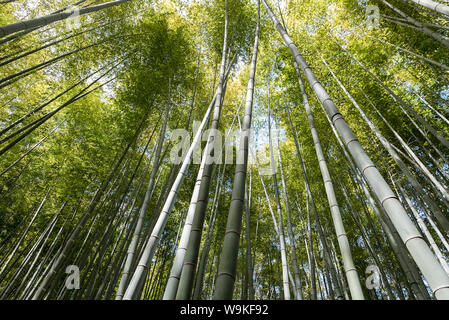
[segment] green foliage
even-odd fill
[[[35,221],[27,232],[5,273],[0,273],[0,290],[4,290],[16,274],[24,276],[28,266],[31,271],[23,280],[26,285],[36,270],[41,274],[58,251],[49,246],[61,247],[76,227],[98,190],[105,185],[104,195],[76,238],[69,256],[80,265],[85,285],[93,287],[76,293],[62,292],[60,297],[114,299],[120,277],[121,265],[149,178],[163,113],[168,103],[171,107],[158,176],[140,237],[139,251],[155,223],[179,168],[170,164],[171,132],[177,128],[192,127],[193,120],[201,121],[217,86],[220,60],[223,53],[233,63],[228,79],[220,123],[221,133],[238,128],[243,115],[257,16],[257,1],[228,0],[228,52],[223,52],[225,0],[201,1],[168,1],[131,1],[113,8],[83,16],[80,28],[72,31],[61,21],[3,44],[0,48],[0,62],[58,40],[62,41],[0,67],[0,80],[8,76],[92,44],[96,45],[63,58],[52,64],[22,76],[0,90],[0,130],[16,122],[29,112],[80,82],[75,86],[1,135],[0,139],[40,119],[78,94],[89,93],[63,108],[0,157],[0,264],[4,265],[46,194],[47,198]],[[277,16],[282,17],[289,34],[384,177],[391,174],[399,179],[424,218],[428,214],[419,197],[322,62],[321,55],[380,131],[400,152],[411,171],[444,214],[448,214],[447,200],[436,191],[373,108],[364,93],[443,185],[448,185],[449,152],[436,138],[411,122],[401,108],[385,90],[341,49],[334,39],[352,54],[442,135],[449,136],[448,115],[448,73],[434,65],[375,39],[388,42],[445,65],[449,65],[448,48],[422,32],[381,19],[381,29],[367,29],[365,25],[365,1],[290,0],[269,2]],[[267,105],[269,100],[274,117],[273,125],[281,130],[280,146],[295,239],[287,239],[287,252],[295,242],[302,275],[304,299],[311,299],[310,254],[314,253],[319,277],[324,278],[326,269],[317,228],[312,215],[312,248],[309,248],[306,191],[293,137],[296,132],[319,218],[328,240],[335,248],[336,263],[341,266],[341,257],[327,198],[291,55],[261,5],[261,33],[252,126],[262,149],[266,149]],[[357,180],[357,172],[352,170],[313,91],[307,84],[306,89],[343,218],[356,268],[363,284],[366,266],[379,262],[395,297],[414,297],[408,290],[408,281],[387,239],[381,223]],[[282,299],[279,246],[268,204],[275,210],[274,187],[271,177],[262,177],[268,191],[266,198],[256,166],[252,160],[251,177],[250,240],[242,229],[234,298],[240,298],[246,282],[246,240],[251,242],[256,298]],[[176,237],[182,230],[199,166],[192,163],[181,187],[145,284],[144,298],[161,299],[171,267],[171,260],[177,246]],[[218,179],[221,166],[215,166],[204,232],[207,228],[217,183],[222,186],[204,279],[202,298],[210,298],[216,277],[231,198],[235,168],[233,164],[226,166],[223,182]],[[47,14],[68,5],[74,1],[39,1],[36,8],[24,0],[1,6],[0,25]],[[441,17],[402,1],[390,1],[418,21],[445,26],[431,29],[448,36],[447,22]],[[52,231],[45,240],[37,264],[32,267],[26,257],[40,237],[64,203],[66,203]],[[58,298],[64,272],[61,268],[48,297]],[[7,298],[19,298],[23,290],[18,280],[6,294]],[[376,0],[383,15],[396,16],[395,12]],[[432,228],[432,233],[446,258],[449,254]],[[387,292],[384,286],[374,294],[385,299]],[[319,299],[329,298],[320,284]],[[0,144],[0,150],[16,138],[12,137]],[[85,6],[107,1],[87,1]],[[123,152],[125,158],[113,172]],[[287,109],[291,113],[293,129],[290,124]],[[282,203],[282,210],[286,226],[285,207]],[[435,109],[427,107],[420,96]],[[237,113],[240,117],[230,126]]]

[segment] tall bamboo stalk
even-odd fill
[[[152,198],[156,177],[159,167],[162,150],[165,138],[165,134],[167,127],[170,109],[171,109],[171,79],[169,79],[169,88],[168,101],[165,109],[163,122],[161,125],[158,142],[155,153],[153,165],[143,203],[139,211],[139,217],[135,227],[132,239],[127,251],[127,256],[119,286],[116,296],[116,300],[120,300],[122,299],[126,288],[128,284],[128,278],[133,263],[137,245],[140,238],[145,216],[147,213],[150,202]]]
[[[417,4],[440,13],[447,15],[449,15],[449,6],[448,6],[444,4],[440,3],[430,0],[409,0]]]
[[[282,277],[284,300],[290,300],[289,276],[288,275],[288,265],[286,253],[286,249],[284,231],[282,210],[281,205],[279,192],[277,180],[277,172],[274,154],[272,138],[271,121],[271,113],[270,104],[268,101],[268,117],[269,139],[270,159],[274,189],[276,204],[276,208],[278,216],[278,233],[280,245],[280,250],[282,269]]]
[[[116,6],[129,1],[130,0],[118,0],[101,4],[62,12],[40,17],[29,20],[22,21],[8,25],[0,26],[0,37],[4,37],[13,33],[25,30],[27,30],[47,25],[57,21],[63,20],[68,18],[72,18],[111,7]]]
[[[225,91],[225,82],[226,54],[228,50],[228,2],[225,0],[225,13],[224,36],[221,65],[220,66],[220,72],[216,98],[210,133],[207,140],[206,149],[206,162],[203,173],[193,220],[186,252],[178,288],[176,299],[190,299],[193,286],[194,274],[196,269],[200,246],[206,210],[209,198],[209,194],[213,163],[212,159],[217,151],[215,147],[218,138],[217,134]]]
[[[432,290],[437,299],[449,299],[449,277],[439,263],[417,229],[408,216],[405,210],[389,186],[368,156],[358,141],[356,137],[323,87],[317,79],[315,75],[300,53],[296,46],[292,41],[268,5],[266,0],[262,0],[272,21],[285,42],[285,45],[288,46],[295,60],[301,68],[306,77],[329,116],[355,160],[356,164],[381,202],[393,224],[397,229],[402,239],[413,258],[424,275]]]
[[[107,187],[117,172],[131,146],[137,138],[141,131],[141,128],[146,119],[146,114],[138,127],[134,135],[125,148],[107,177],[102,183],[100,187],[97,190],[92,200],[83,213],[77,224],[58,254],[58,255],[52,263],[50,268],[32,297],[33,300],[38,300],[44,298],[47,293],[49,293],[48,287],[51,283],[65,258],[83,227],[85,225],[97,206],[105,192]]]
[[[433,213],[437,218],[441,225],[447,230],[449,230],[449,221],[443,214],[440,209],[427,193],[423,191],[422,187],[405,164],[390,142],[384,137],[376,125],[371,120],[362,109],[361,107],[338,78],[323,57],[321,57],[322,60],[335,80],[365,121],[385,148],[415,189],[423,198],[430,207]],[[362,93],[368,98],[365,94],[362,89]],[[374,109],[376,107],[372,105]]]
[[[319,165],[325,188],[337,238],[343,262],[345,273],[351,294],[352,300],[363,300],[364,297],[357,272],[353,260],[351,251],[347,237],[333,185],[332,180],[322,148],[318,133],[315,126],[315,122],[305,89],[298,66],[295,62],[295,67],[303,99],[304,108],[305,108],[312,136]]]
[[[138,298],[144,277],[144,273],[152,259],[157,245],[167,222],[170,213],[175,203],[176,196],[187,173],[187,170],[191,162],[193,153],[201,139],[201,135],[211,113],[213,104],[211,104],[208,109],[199,128],[198,129],[192,144],[187,152],[182,165],[165,203],[161,213],[158,219],[150,237],[146,243],[142,256],[140,258],[139,263],[126,290],[123,299],[133,299]],[[218,97],[218,95],[216,95],[215,102]]]
[[[176,252],[170,275],[165,290],[163,298],[165,300],[171,300],[175,298],[178,287],[183,264],[187,247],[189,241],[190,233],[196,208],[201,181],[207,157],[206,156],[206,151],[205,149],[198,172],[189,207],[185,222],[180,239],[178,248]],[[213,99],[205,116],[206,122],[203,118],[204,125],[199,128],[202,132],[210,116],[210,114],[214,105],[215,99]]]
[[[278,138],[277,144],[278,152],[279,164],[281,179],[281,185],[282,183],[284,201],[286,210],[288,235],[291,249],[291,258],[293,267],[294,275],[294,282],[295,296],[297,300],[303,300],[302,290],[302,286],[299,266],[298,265],[298,260],[295,242],[295,238],[292,225],[290,208],[287,191],[285,178],[284,173],[281,153],[279,143],[279,136]]]
[[[258,53],[260,18],[260,0],[258,3],[258,15],[255,36],[253,54],[251,64],[246,96],[245,111],[241,133],[239,149],[237,153],[236,166],[234,178],[234,184],[224,240],[215,288],[214,299],[219,300],[232,298],[236,272],[239,243],[244,205],[245,190],[248,160],[248,152],[252,114],[255,76]]]

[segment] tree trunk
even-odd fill
[[[108,176],[103,182],[100,187],[96,192],[91,202],[82,215],[75,228],[60,251],[57,257],[51,265],[50,269],[31,299],[36,300],[42,299],[47,292],[48,287],[53,279],[66,255],[71,248],[76,238],[89,218],[100,201],[107,187],[119,168],[132,144],[133,144],[140,132],[143,124],[147,116],[145,116],[137,129],[135,134],[122,153]]]
[[[341,135],[350,152],[353,156],[357,165],[378,197],[393,223],[397,228],[400,233],[402,239],[424,275],[437,299],[449,299],[449,277],[439,263],[408,216],[405,210],[364,150],[358,141],[354,134],[325,90],[319,82],[311,69],[306,62],[269,7],[265,0],[262,0],[275,26],[283,38],[285,43],[289,48],[294,58],[306,76],[310,84],[320,101],[324,106],[331,120],[334,124]]]
[[[116,296],[116,300],[121,300],[128,283],[128,278],[133,263],[137,245],[138,244],[145,216],[147,213],[150,202],[152,198],[154,181],[159,168],[161,154],[165,138],[165,134],[167,127],[170,109],[171,109],[171,79],[169,79],[169,89],[168,100],[164,115],[164,119],[160,129],[159,138],[153,161],[153,166],[147,187],[143,203],[139,211],[139,217],[135,227],[132,239],[127,251],[127,256],[119,286]]]
[[[236,270],[243,211],[244,207],[245,190],[248,161],[248,152],[252,114],[254,87],[259,42],[260,8],[260,2],[259,4],[257,25],[256,27],[253,54],[251,64],[245,104],[245,114],[241,133],[239,149],[237,153],[237,160],[234,178],[234,184],[224,240],[215,288],[214,300],[232,299]]]
[[[4,37],[10,34],[21,31],[39,27],[47,25],[52,23],[58,21],[79,16],[85,14],[105,9],[111,7],[119,5],[130,0],[118,0],[83,8],[71,10],[40,17],[3,26],[0,27],[0,37]]]
[[[211,125],[211,129],[206,146],[206,161],[199,191],[198,200],[196,206],[191,230],[181,274],[178,290],[176,295],[176,299],[190,299],[193,285],[195,272],[200,248],[202,232],[209,196],[212,168],[213,170],[213,160],[214,156],[218,150],[215,150],[216,142],[218,138],[217,134],[224,95],[224,79],[226,60],[228,29],[228,9],[227,0],[225,0],[225,21],[224,40],[222,54],[222,59],[220,69],[219,82],[217,90],[217,96],[214,107],[214,112]]]
[[[282,278],[284,298],[286,300],[290,300],[290,292],[288,274],[288,269],[286,253],[284,232],[282,210],[281,206],[278,186],[277,181],[277,170],[274,157],[271,128],[271,114],[270,105],[268,101],[268,120],[269,136],[270,158],[274,190],[276,203],[276,207],[278,216],[278,229],[279,233],[280,249],[282,268]]]
[[[320,169],[328,200],[329,206],[331,212],[335,230],[337,237],[342,258],[345,272],[351,294],[352,300],[364,300],[364,297],[357,272],[353,260],[351,251],[347,237],[333,185],[331,176],[325,160],[318,133],[315,127],[314,119],[307,96],[298,66],[295,61],[295,66],[301,91],[303,98],[303,102],[306,112],[311,132]]]
[[[287,227],[291,249],[291,257],[293,266],[294,276],[294,286],[296,291],[295,296],[297,300],[303,300],[302,293],[302,286],[300,274],[300,270],[298,264],[296,248],[295,242],[296,242],[292,226],[291,217],[290,206],[289,206],[287,190],[286,185],[283,168],[282,159],[279,143],[278,140],[278,151],[281,180],[282,185],[287,217]]]

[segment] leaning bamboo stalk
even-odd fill
[[[420,278],[414,276],[418,274],[414,261],[410,259],[408,254],[407,254],[405,246],[396,230],[393,226],[384,208],[378,199],[374,200],[373,196],[377,198],[375,194],[372,196],[368,189],[365,179],[361,179],[361,174],[356,169],[355,165],[350,157],[347,153],[346,149],[329,117],[325,114],[327,119],[331,126],[333,132],[353,172],[355,172],[359,183],[363,188],[364,192],[379,220],[396,257],[397,258],[407,280],[406,284],[409,294],[415,293],[419,299],[428,299],[429,297],[425,290],[422,290],[423,285]],[[350,202],[347,196],[344,186],[341,186],[343,193],[345,196],[350,207]],[[405,298],[400,290],[397,291],[402,299],[406,299]],[[377,203],[381,204],[378,207]]]
[[[426,105],[433,111],[448,125],[449,125],[449,120],[435,108],[430,105],[421,95],[418,95],[418,96],[422,102]]]
[[[276,202],[276,206],[278,217],[278,227],[279,233],[280,249],[282,269],[282,278],[284,298],[286,300],[290,300],[290,293],[288,271],[288,267],[286,253],[286,249],[284,232],[282,210],[280,202],[280,198],[277,181],[276,172],[276,167],[274,157],[273,145],[272,141],[271,118],[271,114],[270,105],[268,102],[268,109],[269,107],[268,116],[269,139],[270,159],[275,197]]]
[[[212,110],[214,103],[211,103],[207,112],[196,134],[191,146],[187,152],[180,170],[176,179],[171,189],[158,220],[157,221],[150,238],[147,242],[144,250],[138,265],[126,290],[123,299],[126,300],[136,298],[135,294],[137,294],[139,290],[137,286],[143,276],[144,270],[148,268],[148,265],[154,255],[155,249],[162,233],[175,202],[177,194],[186,175],[191,162],[193,153],[201,139],[201,135],[203,130],[206,125]],[[218,94],[215,98],[215,101],[218,97]]]
[[[424,133],[424,136],[426,141],[432,148],[437,154],[440,158],[438,161],[425,146],[425,142],[417,137],[410,128],[406,125],[405,127],[409,132],[414,139],[416,143],[419,147],[427,156],[433,164],[434,166],[435,173],[439,173],[442,179],[444,184],[447,185],[449,178],[449,173],[444,170],[444,166],[449,164],[449,162],[443,154],[438,149],[428,138]]]
[[[58,93],[57,95],[53,97],[49,100],[37,106],[18,119],[16,120],[12,123],[8,125],[0,131],[0,135],[2,135],[6,133],[14,127],[16,126],[35,113],[39,111],[65,94],[92,76],[111,65],[112,63],[108,64],[107,64],[84,77],[68,88],[62,92]],[[3,137],[0,143],[4,141]]]
[[[398,139],[402,146],[412,158],[419,166],[420,171],[427,177],[443,196],[447,199],[449,199],[449,192],[446,188],[430,171],[425,165],[418,157],[403,139],[399,134],[391,125],[387,119],[374,107],[377,113],[381,118],[387,126],[393,133],[396,138]]]
[[[182,271],[182,267],[189,239],[198,197],[199,190],[200,186],[206,159],[205,153],[204,152],[197,176],[186,218],[179,243],[172,266],[169,279],[168,279],[163,298],[163,300],[171,300],[175,298],[179,283],[179,279]],[[200,138],[208,120],[215,102],[216,96],[215,96],[210,105],[196,133],[194,141],[192,145],[196,143],[195,148],[199,141],[195,141],[195,139]],[[190,161],[186,157],[185,161]]]
[[[434,239],[427,228],[423,220],[413,205],[410,199],[406,194],[403,188],[397,180],[396,182],[397,186],[401,193],[403,197],[406,201],[416,220],[419,226],[435,253],[435,254],[446,272],[449,274],[449,266],[443,255],[441,251],[436,244]]]
[[[143,203],[139,211],[139,217],[135,227],[132,239],[127,252],[127,256],[122,276],[116,296],[116,300],[121,300],[127,287],[129,275],[136,251],[136,249],[143,225],[145,216],[153,194],[153,187],[160,164],[160,158],[164,142],[171,105],[171,79],[169,79],[169,89],[168,100],[164,115],[164,121],[161,126],[158,143],[156,148],[153,166],[151,173],[150,179],[148,183]]]
[[[58,123],[50,132],[50,133],[39,141],[33,146],[27,150],[24,154],[14,161],[14,162],[1,172],[0,173],[0,177],[7,172],[23,159],[35,149],[40,146],[43,142],[51,136],[54,132],[56,130],[61,126],[61,124],[65,123],[66,121],[61,122],[63,123]]]
[[[296,46],[289,37],[268,5],[266,0],[262,0],[275,26],[281,35],[285,43],[289,48],[294,58],[306,76],[310,84],[341,136],[353,157],[357,165],[376,194],[413,258],[424,275],[432,290],[437,299],[449,299],[449,277],[439,263],[415,226],[408,216],[407,213],[393,192],[363,148],[326,91],[317,79],[315,75],[300,53]]]
[[[117,161],[105,180],[103,181],[101,185],[97,190],[92,200],[84,212],[74,229],[71,233],[55,259],[52,263],[50,269],[43,279],[38,288],[31,299],[36,300],[44,298],[49,292],[49,286],[57,273],[59,268],[76,239],[82,228],[90,217],[104,194],[108,185],[118,170],[131,146],[139,134],[144,121],[142,121],[138,127],[134,135],[125,148]],[[145,120],[146,116],[142,119]]]
[[[46,263],[53,252],[54,248],[56,247],[57,241],[63,230],[64,230],[65,226],[69,220],[69,216],[67,216],[64,221],[64,222],[57,233],[53,239],[52,243],[50,245],[46,250],[46,253],[44,257],[40,262],[33,274],[31,278],[26,284],[26,286],[19,297],[19,299],[27,299],[29,298],[28,293],[33,289],[32,285],[34,284],[36,278]],[[77,211],[78,208],[76,208],[71,216],[72,218],[76,215]]]
[[[28,56],[28,55],[36,53],[42,50],[55,45],[62,42],[78,36],[83,34],[97,29],[110,24],[117,21],[117,20],[104,24],[73,34],[71,34],[61,39],[56,40],[34,49],[30,50],[18,55],[8,59],[1,62],[0,63],[0,67],[1,67],[8,64]]]
[[[28,232],[31,226],[40,212],[43,206],[47,199],[50,190],[48,190],[44,197],[35,213],[32,218],[30,222],[27,226],[25,230],[19,240],[18,240],[16,245],[9,256],[8,260],[4,263],[1,270],[0,271],[0,275],[4,272],[11,260],[14,255],[18,249]]]
[[[419,22],[420,27],[419,27],[415,25],[411,25],[406,22],[411,22],[411,21],[404,18],[395,17],[393,16],[389,16],[382,14],[381,13],[381,17],[391,22],[397,23],[404,26],[411,27],[418,30],[422,31],[422,27],[430,27],[440,29],[449,29],[449,27],[443,25],[431,23],[421,22]],[[447,39],[447,37],[443,36],[443,37]]]
[[[293,286],[295,290],[295,296],[297,300],[303,300],[302,289],[300,271],[298,264],[296,247],[295,242],[295,238],[292,226],[290,209],[285,178],[283,168],[282,158],[279,143],[279,136],[278,139],[277,144],[279,163],[281,178],[281,183],[283,190],[283,194],[286,212],[287,218],[287,228],[288,234],[291,250],[291,258],[293,267],[294,277]]]
[[[401,51],[403,51],[418,58],[427,62],[435,65],[445,70],[449,71],[449,67],[443,64],[433,60],[425,57],[409,50],[399,46],[380,39],[373,36],[369,35],[365,33],[364,35],[378,41],[382,43],[388,44],[388,45],[392,46]]]
[[[445,230],[448,230],[449,223],[434,200],[431,199],[428,193],[424,192],[422,187],[402,160],[398,154],[400,151],[383,136],[378,129],[366,115],[357,103],[354,104],[355,100],[352,99],[353,104],[358,110],[364,119],[390,154],[396,163],[415,189],[421,196],[427,205],[429,205],[431,211],[430,214],[436,217],[438,221]],[[445,189],[433,175],[428,170],[415,154],[408,146],[402,138],[381,114],[363,90],[361,90],[362,93],[374,109],[387,125],[392,130],[396,137],[407,152],[414,159],[407,159],[415,165],[417,169],[423,172],[429,179],[432,183],[440,184],[438,188],[439,192],[445,192]],[[408,158],[407,156],[403,154],[404,157]]]
[[[308,176],[304,160],[301,154],[300,145],[293,124],[291,117],[290,111],[288,106],[286,106],[286,109],[294,141],[298,160],[300,164],[305,186],[306,193],[310,200],[310,202],[314,215],[315,222],[318,230],[319,237],[324,249],[325,254],[324,257],[325,259],[329,259],[329,251],[326,243],[326,239],[322,230],[320,223],[316,206],[311,190]],[[331,266],[330,268],[332,277],[336,280],[336,270]],[[342,296],[337,288],[336,296],[339,298],[342,298]],[[315,300],[316,298],[315,294],[313,294]],[[330,275],[326,272],[327,277]],[[329,289],[333,292],[332,288]],[[325,271],[327,272],[327,268]],[[329,282],[331,281],[329,278]]]
[[[7,37],[0,39],[0,45],[7,42],[11,41],[41,28],[43,26],[38,26],[40,27],[35,27],[29,28],[23,31],[15,33]],[[69,5],[50,13],[49,15],[52,15],[60,13],[64,11],[65,11],[71,7],[76,6],[86,1],[87,0],[81,0],[70,6],[71,5]],[[53,27],[49,27],[49,28],[44,29],[39,32],[38,35],[50,30],[51,29],[53,29]],[[6,3],[15,1],[16,0],[11,1],[5,0]]]
[[[214,300],[231,299],[233,292],[237,265],[239,242],[245,198],[246,181],[248,160],[248,153],[252,115],[254,88],[259,42],[260,14],[260,1],[258,8],[258,17],[255,34],[254,45],[246,96],[245,111],[241,132],[239,149],[237,153],[237,160],[234,178],[234,183],[228,217],[225,236],[223,242],[223,246],[215,288]]]
[[[15,82],[19,79],[22,79],[27,76],[35,72],[53,64],[65,58],[77,53],[99,45],[106,43],[107,39],[102,40],[94,43],[71,51],[33,66],[22,70],[10,75],[4,77],[0,79],[0,89],[8,86]]]
[[[303,102],[306,112],[315,148],[316,154],[325,188],[337,238],[343,262],[345,273],[351,294],[352,300],[363,300],[364,297],[357,272],[354,264],[350,247],[341,215],[340,210],[333,186],[332,180],[323,152],[317,130],[316,130],[314,118],[311,110],[306,92],[301,77],[299,69],[295,62],[295,67],[297,74],[300,87],[303,98]]]
[[[346,150],[332,123],[327,115],[325,114],[326,118],[329,123],[334,134],[347,161],[352,171],[356,176],[357,181],[361,186],[364,192],[366,197],[369,201],[373,209],[376,213],[380,221],[380,213],[378,208],[374,200],[365,185],[365,181],[360,178],[360,175],[356,169],[355,165]],[[380,265],[380,261],[378,260],[377,256],[374,252],[370,243],[368,240],[368,235],[363,225],[358,221],[353,213],[355,210],[352,209],[350,202],[344,187],[340,184],[347,203],[350,209],[350,213],[356,222],[360,227],[362,233],[362,237],[366,238],[367,247],[373,259],[377,265]],[[378,243],[381,248],[383,248],[380,241],[378,239]],[[390,289],[388,294],[393,297]],[[369,213],[367,211],[367,217],[369,217]],[[383,273],[382,268],[380,273]]]
[[[375,75],[361,62],[350,52],[340,44],[330,32],[328,32],[329,35],[338,46],[346,53],[368,74],[381,86],[386,90],[401,109],[409,118],[413,123],[414,121],[407,113],[407,111],[417,119],[419,123],[435,136],[441,143],[441,144],[447,148],[449,148],[449,141],[447,140],[420,115],[407,103],[403,100],[388,87],[380,78]],[[417,128],[418,126],[415,124]]]
[[[318,215],[318,213],[314,199],[310,186],[306,167],[301,153],[300,146],[295,129],[294,128],[290,113],[288,105],[286,109],[295,145],[297,155],[300,165],[304,181],[306,193],[310,202],[314,216],[314,218],[316,225],[321,244],[323,245],[324,253],[324,258],[325,260],[330,258],[329,251],[326,242],[326,238],[321,227],[320,221]],[[336,270],[331,266],[330,268],[332,277],[336,280]],[[338,289],[335,295],[339,298],[343,298]],[[327,272],[328,269],[326,267],[325,272],[326,277],[330,276]],[[331,293],[333,294],[333,290],[334,289],[330,288]],[[327,281],[331,282],[330,278]]]
[[[430,36],[437,40],[447,48],[449,48],[449,42],[446,37],[442,36],[441,34],[430,29],[425,26],[420,22],[405,13],[387,1],[385,0],[379,0],[383,3],[397,13],[403,17],[406,21],[412,23],[413,27]],[[400,22],[395,22],[398,23]]]
[[[89,13],[94,12],[125,3],[130,0],[118,0],[79,9],[75,9],[45,16],[40,17],[7,25],[0,26],[0,37],[4,37],[13,33],[43,26],[50,24],[54,22],[83,15]]]
[[[444,4],[440,3],[430,0],[410,0],[410,1],[429,9],[445,15],[449,15],[449,6],[448,6]]]
[[[19,129],[15,132],[4,138],[0,143],[8,139],[12,136],[14,136],[20,132],[26,131],[18,137],[0,150],[0,156],[9,150],[19,142],[29,135],[32,132],[38,128],[44,123],[54,116],[57,113],[64,108],[79,100],[102,87],[115,80],[115,77],[111,79],[84,93],[82,93],[95,83],[101,79],[99,78],[97,79],[91,84],[60,106],[49,112],[40,118],[35,120],[34,121]]]
[[[217,96],[214,107],[214,111],[210,127],[210,132],[207,139],[206,148],[206,162],[199,191],[198,198],[186,253],[181,274],[178,290],[176,295],[176,299],[190,299],[193,286],[194,276],[197,265],[201,242],[203,228],[207,206],[209,199],[209,195],[214,158],[219,150],[216,150],[217,140],[220,138],[218,134],[219,125],[225,92],[226,92],[225,78],[226,58],[229,54],[231,48],[229,46],[229,51],[227,55],[228,47],[228,2],[225,0],[224,33],[223,45],[218,86],[217,91]],[[229,67],[232,64],[230,61]]]
[[[323,57],[321,57],[323,62],[337,83],[356,109],[357,109],[364,121],[365,121],[395,162],[413,186],[417,192],[421,194],[431,209],[433,214],[438,218],[438,220],[446,230],[449,230],[449,222],[435,203],[430,198],[427,193],[423,192],[421,186],[393,147],[393,146],[382,134],[379,129],[366,114],[361,107],[349,92],[330,67],[329,65]],[[362,89],[362,92],[376,111],[377,109],[371,102]]]
[[[3,290],[1,299],[5,299],[10,292],[11,289],[16,280],[20,277],[21,278],[21,282],[19,286],[16,290],[16,294],[19,293],[22,287],[25,283],[24,279],[26,279],[34,267],[39,258],[42,251],[43,250],[48,239],[55,226],[60,214],[64,208],[68,201],[64,201],[61,207],[57,213],[50,222],[39,238],[33,246],[29,252],[27,256],[22,262],[18,270],[16,270],[14,275],[11,280],[8,281],[7,287]],[[38,250],[30,266],[26,267],[27,271],[25,275],[21,275],[28,263],[32,258],[36,250]]]

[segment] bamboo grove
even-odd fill
[[[0,0],[0,300],[209,300],[264,300],[449,300],[449,5],[448,1],[382,0],[363,1],[349,0],[79,0]]]

